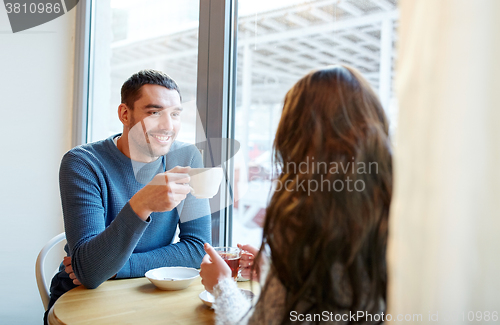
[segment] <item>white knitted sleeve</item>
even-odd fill
[[[222,280],[214,287],[213,294],[215,298],[215,301],[213,305],[216,315],[216,325],[226,325],[239,324],[246,325],[251,314],[250,309],[252,305],[250,300],[246,298],[237,286],[235,281],[231,278],[227,278]]]

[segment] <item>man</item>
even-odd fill
[[[121,91],[121,103],[118,108],[119,119],[123,124],[123,133],[104,140],[76,147],[66,153],[62,160],[60,170],[60,187],[67,243],[65,249],[68,254],[52,282],[49,309],[63,293],[81,284],[88,288],[95,288],[110,278],[122,278],[141,277],[149,269],[165,266],[199,267],[204,254],[203,243],[211,241],[209,200],[197,199],[190,194],[188,170],[192,167],[203,167],[200,152],[193,146],[175,141],[180,128],[181,100],[179,89],[175,82],[165,74],[154,70],[143,70],[130,77],[123,85]],[[179,242],[172,244],[178,224],[180,229]]]

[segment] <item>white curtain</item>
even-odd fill
[[[500,323],[498,319],[494,322],[494,312],[500,312],[500,0],[400,0],[400,18],[396,83],[400,109],[394,159],[395,171],[394,194],[390,217],[390,233],[388,253],[389,273],[388,311],[394,321],[399,314],[400,323],[487,324]]]

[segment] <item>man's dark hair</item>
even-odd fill
[[[134,74],[122,85],[121,92],[121,102],[127,105],[131,109],[135,108],[133,106],[135,102],[140,98],[140,88],[144,85],[149,84],[162,86],[168,89],[172,90],[176,90],[179,94],[181,96],[179,88],[175,81],[173,79],[163,72],[151,69],[146,69],[138,72]]]

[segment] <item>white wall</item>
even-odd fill
[[[5,8],[2,4],[0,10],[0,115],[2,123],[0,130],[0,149],[1,154],[0,171],[0,205],[1,209],[0,244],[0,324],[42,324],[44,310],[36,286],[34,264],[39,250],[53,236],[63,231],[62,217],[58,187],[58,170],[61,157],[71,146],[71,120],[73,85],[75,10],[50,22],[26,31],[12,34]]]

